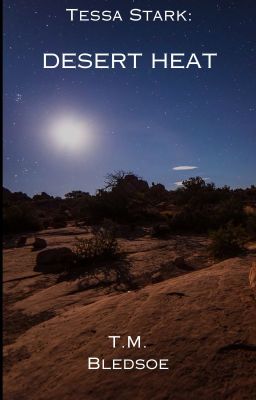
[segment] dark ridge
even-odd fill
[[[218,353],[224,353],[232,351],[240,350],[245,351],[256,351],[256,345],[252,344],[244,343],[234,343],[221,347],[218,351]]]
[[[184,293],[180,292],[169,292],[171,293],[166,293],[167,296],[177,296],[181,298],[182,297],[188,296]]]

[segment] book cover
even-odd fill
[[[163,1],[143,0],[3,0],[3,7],[3,187],[3,211],[4,233],[3,243],[4,367],[4,399],[9,400],[251,400],[256,399],[256,188],[255,184],[256,156],[256,77],[256,5],[254,0],[167,0]]]

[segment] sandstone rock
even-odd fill
[[[156,272],[158,273],[153,274],[151,279],[152,281],[152,283],[158,283],[162,281],[163,279],[162,274],[160,272]]]
[[[178,267],[184,267],[186,265],[186,261],[185,261],[184,257],[179,256],[177,257],[173,260],[174,265]]]
[[[253,262],[251,269],[250,267],[249,276],[249,283],[251,288],[254,292],[254,293],[256,297],[256,262]]]
[[[185,259],[184,258],[184,257],[179,256],[177,257],[173,260],[173,264],[177,267],[183,270],[190,271],[194,269],[189,265],[187,263]]]
[[[35,237],[35,240],[33,244],[33,249],[34,251],[38,250],[41,250],[47,247],[47,243],[46,240],[41,238]]]
[[[35,269],[33,270],[45,273],[59,273],[67,270],[70,265],[74,259],[74,254],[70,248],[64,247],[54,248],[48,249],[39,252],[37,256]]]

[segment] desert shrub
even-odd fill
[[[100,229],[106,232],[111,233],[111,235],[116,237],[116,236],[118,229],[118,224],[112,220],[107,218],[104,218],[100,225]],[[95,233],[97,233],[99,231],[96,229]]]
[[[20,233],[40,230],[42,227],[41,221],[34,209],[25,205],[15,206],[16,205],[8,207],[4,210],[3,220],[4,228],[4,233],[8,234],[11,233]]]
[[[212,230],[216,230],[230,223],[237,225],[246,225],[247,217],[244,211],[242,202],[237,199],[231,198],[223,200],[216,204],[210,204],[206,202],[205,204],[195,201],[195,197],[191,197],[190,201],[183,208],[180,212],[170,217],[170,229],[175,232],[206,233]]]
[[[91,238],[77,238],[74,246],[73,251],[75,255],[76,261],[79,264],[84,264],[92,262],[98,260],[104,260],[114,258],[118,255],[118,244],[116,239],[113,233],[107,230],[101,229]]]
[[[170,232],[170,228],[168,224],[157,224],[153,226],[152,232],[152,236],[158,238],[165,238],[169,236]]]
[[[248,215],[246,223],[246,229],[248,233],[251,238],[255,238],[256,236],[256,214],[251,214],[249,215]]]
[[[240,254],[244,251],[244,244],[248,238],[246,232],[242,226],[235,226],[230,223],[225,227],[221,228],[211,234],[211,243],[209,247],[210,254],[215,258],[219,259],[223,259],[236,256]]]
[[[202,233],[206,232],[210,229],[212,225],[212,221],[213,217],[211,212],[209,212],[209,208],[207,207],[196,208],[196,207],[185,206],[181,212],[174,215],[170,217],[169,222],[171,231],[176,232],[187,232]]]
[[[168,201],[169,197],[169,193],[166,189],[165,186],[159,183],[155,184],[156,183],[152,182],[152,186],[149,189],[148,194],[148,198],[149,198],[151,203],[156,204],[157,204],[160,202]]]
[[[125,220],[127,213],[127,198],[112,192],[101,191],[95,196],[91,196],[83,210],[84,216],[88,218],[91,223],[94,224],[100,223],[106,218],[115,221]]]
[[[67,225],[67,219],[66,215],[59,214],[59,215],[54,216],[51,222],[52,227],[56,229],[61,228],[65,228]]]
[[[241,224],[246,221],[246,214],[245,214],[242,202],[238,199],[234,198],[230,198],[230,199],[223,201],[222,201],[217,205],[214,207],[213,211],[214,215],[214,219],[216,223],[216,227],[221,226],[229,222],[231,222],[237,225]]]
[[[84,210],[85,214],[93,224],[101,223],[106,218],[118,223],[134,223],[142,219],[148,218],[147,208],[149,201],[148,202],[149,188],[148,183],[135,175],[131,173],[125,173],[123,170],[116,173],[108,175],[106,179],[106,185],[104,189],[99,189],[96,195],[89,198]]]

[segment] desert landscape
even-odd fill
[[[3,0],[3,21],[3,365],[4,400],[256,400],[256,132],[255,25],[256,1],[177,1],[173,0],[157,1],[68,0],[17,1]]]
[[[50,198],[43,194],[31,200],[19,194],[5,192],[6,225],[9,229],[4,240],[4,391],[6,400],[95,399],[154,399],[164,400],[215,399],[250,400],[256,397],[255,363],[256,359],[256,328],[255,265],[256,257],[254,187],[245,191],[234,191],[226,188],[218,189],[198,178],[188,180],[183,188],[173,193],[167,191],[161,186],[150,186],[136,176],[120,175],[112,176],[111,185],[93,197],[77,192],[63,200]],[[98,357],[110,361],[114,358],[169,359],[169,371],[135,370],[126,371],[88,370],[87,357]],[[141,336],[147,348],[112,348],[107,340],[108,335]],[[20,209],[28,210],[23,202],[30,204],[30,214],[23,211],[21,223],[35,223],[35,214],[46,226],[20,231],[19,217],[12,218],[19,197]],[[197,227],[189,210],[187,218],[184,213],[191,202],[198,221]],[[219,224],[211,234],[206,227],[219,219]],[[104,208],[109,199],[121,207]],[[121,199],[129,199],[129,203],[121,203]],[[99,208],[99,201],[103,196],[104,200]],[[31,222],[31,208],[34,212]]]

